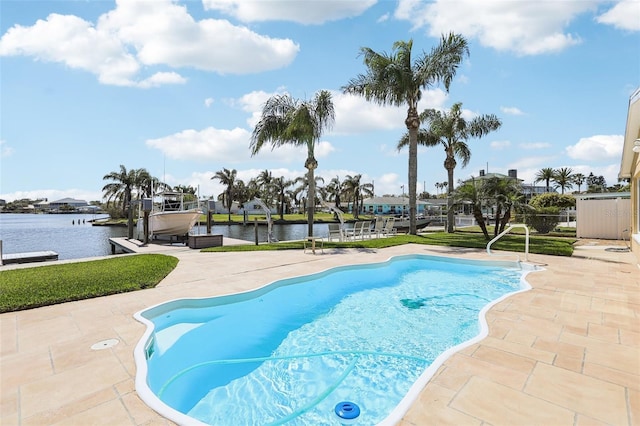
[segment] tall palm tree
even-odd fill
[[[112,199],[122,204],[122,213],[128,217],[128,238],[133,239],[133,214],[132,201],[134,192],[141,193],[141,189],[144,185],[145,181],[151,179],[149,174],[144,168],[127,170],[124,165],[120,165],[120,170],[109,173],[103,176],[103,180],[111,180],[112,182],[105,185],[102,190],[107,200],[107,207]]]
[[[496,207],[495,220],[494,237],[503,231],[510,219],[512,208],[519,208],[524,204],[522,191],[520,185],[517,180],[509,178],[490,177],[483,182],[482,192],[486,198],[493,202]]]
[[[573,178],[573,183],[577,185],[578,187],[578,191],[580,194],[581,190],[581,185],[586,182],[586,177],[584,174],[580,173],[575,173],[577,174],[573,174],[572,180]]]
[[[565,194],[564,193],[565,188],[571,188],[574,182],[573,177],[573,169],[566,167],[564,167],[556,170],[552,179],[554,183],[561,187],[561,194]]]
[[[460,63],[468,53],[468,44],[464,37],[452,33],[442,37],[439,44],[428,53],[424,52],[413,61],[411,56],[413,40],[394,42],[392,54],[378,53],[367,47],[360,48],[368,73],[359,75],[342,88],[344,92],[364,96],[366,100],[375,102],[382,105],[408,106],[405,122],[409,135],[408,175],[409,197],[410,234],[416,235],[417,191],[417,136],[420,123],[417,107],[422,95],[422,91],[440,82],[444,84],[447,91]]]
[[[454,216],[452,192],[454,187],[454,170],[457,165],[456,156],[462,161],[462,168],[466,167],[472,155],[466,141],[471,138],[480,138],[500,128],[501,122],[498,117],[492,114],[486,114],[475,117],[469,122],[462,117],[462,103],[455,103],[448,112],[443,112],[433,109],[427,109],[420,114],[420,120],[427,123],[427,127],[419,129],[417,137],[418,144],[429,146],[443,145],[446,157],[443,166],[447,171],[448,179],[447,183],[448,193],[447,209],[448,207],[447,232],[454,233]],[[409,135],[405,134],[398,144],[398,150],[409,144]]]
[[[300,202],[305,203],[309,206],[310,201],[314,208],[315,211],[316,199],[309,201],[310,195],[309,175],[308,173],[293,180],[293,184],[299,184],[294,191],[296,193],[296,197]],[[320,184],[324,184],[324,179],[320,176],[314,176],[313,181],[314,193],[316,188],[320,186]],[[308,215],[308,209],[307,212]]]
[[[341,198],[342,194],[344,190],[344,184],[340,180],[339,176],[334,177],[336,178],[332,178],[326,188],[327,192],[329,196],[329,200],[333,200],[336,208],[340,210]]]
[[[287,203],[287,188],[293,185],[293,181],[285,179],[283,176],[278,178],[273,179],[270,184],[274,191],[277,195],[278,199],[278,212],[282,221],[284,219],[285,207]]]
[[[373,185],[370,183],[361,183],[361,173],[353,176],[347,175],[344,182],[344,189],[353,201],[353,214],[355,219],[358,219],[361,208],[361,202],[365,196],[373,196]]]
[[[221,195],[223,206],[228,209],[228,221],[231,222],[231,210],[232,204],[234,200],[234,189],[236,182],[237,170],[235,169],[230,170],[225,168],[222,170],[218,170],[215,174],[211,179],[217,179],[222,185],[227,186],[225,190]]]
[[[486,240],[489,241],[490,237],[486,225],[482,211],[482,201],[484,197],[482,182],[472,178],[471,180],[464,183],[457,188],[453,195],[456,202],[470,202],[472,209],[472,213],[476,221],[481,229]]]
[[[112,201],[117,205],[121,206],[123,215],[126,215],[126,209],[127,209],[132,197],[132,192],[136,182],[135,170],[127,170],[124,165],[120,165],[120,171],[113,171],[103,176],[103,180],[109,180],[113,182],[108,183],[102,188],[103,196],[107,201],[107,207]]]
[[[272,198],[272,186],[271,186],[273,179],[272,173],[266,169],[261,171],[256,179],[256,182],[258,185],[261,193],[260,198],[262,198],[268,206],[271,206]]]
[[[307,150],[307,158],[305,162],[305,167],[308,171],[308,195],[307,200],[308,222],[308,235],[313,237],[313,228],[315,204],[315,179],[314,172],[318,164],[314,154],[315,147],[325,130],[329,130],[333,126],[335,119],[335,112],[330,91],[320,90],[312,100],[301,101],[292,98],[289,94],[272,96],[264,105],[260,119],[253,131],[250,146],[252,155],[256,155],[266,143],[271,143],[272,149],[285,145],[304,146]]]
[[[554,178],[555,172],[556,171],[552,168],[542,168],[536,173],[534,183],[545,181],[546,183],[546,191],[544,192],[550,192],[550,181]]]

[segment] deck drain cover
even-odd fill
[[[109,339],[102,341],[98,342],[91,346],[92,351],[93,350],[100,350],[109,348],[113,347],[119,343],[119,339]]]

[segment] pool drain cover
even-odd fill
[[[93,350],[101,350],[113,347],[119,343],[119,339],[110,339],[98,342],[91,346],[92,351]]]

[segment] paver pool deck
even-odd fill
[[[605,251],[602,242],[578,249],[573,257],[530,255],[528,260],[545,268],[526,277],[534,289],[503,300],[488,311],[489,336],[450,357],[436,372],[398,425],[640,425],[640,271],[632,253]],[[377,250],[324,250],[323,255],[300,251],[224,253],[204,253],[183,247],[149,246],[146,250],[178,256],[180,264],[156,288],[0,315],[0,425],[142,425],[173,424],[143,404],[134,390],[135,365],[132,351],[146,328],[132,317],[139,310],[176,298],[214,296],[252,289],[282,278],[311,273],[342,265],[383,261],[394,255],[417,253],[477,259],[494,259],[481,250],[415,245],[407,245]],[[117,346],[95,351],[91,345],[109,339],[118,339]]]

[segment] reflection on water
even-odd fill
[[[107,217],[106,215],[81,214],[13,214],[0,214],[0,238],[4,254],[51,250],[57,252],[60,260],[102,256],[111,254],[111,248],[108,239],[114,237],[127,237],[127,227],[92,226],[91,221]],[[255,228],[252,223],[245,225],[213,225],[212,234],[221,234],[225,237],[255,242]],[[307,224],[285,225],[273,224],[273,235],[278,241],[301,240],[307,235]],[[267,242],[268,229],[266,225],[258,225],[258,242]],[[326,236],[328,232],[327,224],[315,224],[314,236]],[[193,229],[193,233],[205,234],[207,227],[203,224]]]

